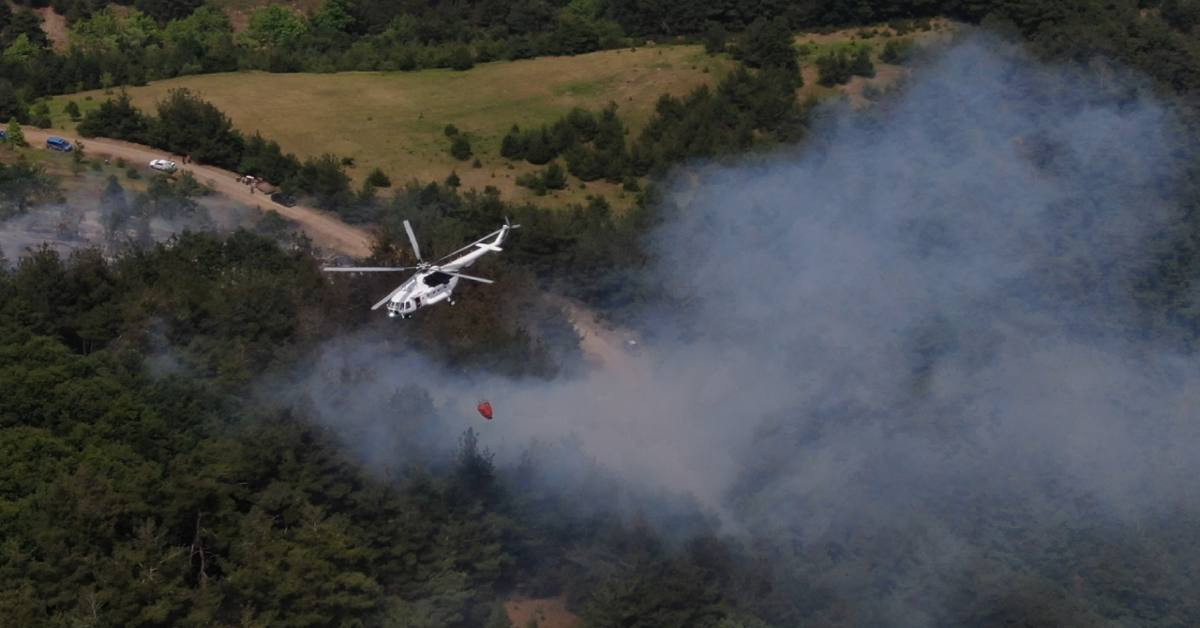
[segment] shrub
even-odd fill
[[[28,145],[20,125],[15,118],[11,118],[7,124],[6,133],[6,141],[13,146],[23,147]]]
[[[565,174],[561,166],[556,161],[550,163],[542,175],[542,180],[546,188],[558,190],[566,188],[566,179]]]
[[[503,138],[500,152],[502,157],[510,159],[519,159],[525,156],[525,146],[522,135],[518,126],[514,124],[509,132]]]
[[[869,48],[864,46],[857,51],[850,66],[850,73],[854,75],[870,78],[875,76],[875,69],[872,61],[870,57],[870,52]]]
[[[834,52],[832,51],[817,58],[816,62],[819,73],[818,83],[827,87],[846,83],[852,75],[850,59],[845,50]]]
[[[450,148],[450,152],[452,156],[459,160],[468,160],[472,155],[472,151],[470,143],[465,135],[459,134],[454,137]]]
[[[379,168],[374,168],[368,175],[365,180],[366,183],[375,187],[382,187],[386,188],[391,186],[390,178]]]
[[[474,58],[470,50],[465,45],[461,46],[457,46],[450,52],[449,65],[453,70],[463,71],[471,69],[474,64]]]
[[[903,64],[907,62],[911,59],[913,51],[913,44],[912,40],[906,39],[892,39],[886,43],[880,57],[881,61],[891,64]]]

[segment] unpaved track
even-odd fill
[[[83,138],[84,155],[92,156],[107,155],[113,158],[120,158],[139,168],[147,168],[150,160],[161,158],[171,159],[180,165],[180,171],[189,171],[200,183],[209,185],[216,192],[245,205],[256,207],[263,211],[274,210],[283,216],[298,223],[317,246],[325,250],[359,258],[370,255],[372,238],[367,230],[346,224],[330,213],[311,207],[300,205],[285,207],[270,200],[268,196],[260,192],[251,192],[251,187],[237,182],[238,174],[211,166],[192,164],[182,165],[182,157],[149,147],[122,141],[103,138]],[[44,148],[47,136],[62,134],[29,127],[22,128],[28,142],[33,147]],[[68,140],[78,143],[74,136],[65,135]]]
[[[595,367],[612,371],[635,381],[649,381],[648,362],[643,354],[644,348],[641,344],[636,345],[636,349],[629,344],[630,340],[636,340],[637,333],[601,321],[594,312],[584,305],[572,299],[547,293],[546,298],[564,311],[580,339],[580,347],[586,359]]]

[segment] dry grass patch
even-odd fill
[[[728,59],[706,55],[699,46],[663,46],[603,51],[570,57],[552,57],[482,64],[466,72],[436,69],[413,72],[355,72],[328,74],[227,73],[176,78],[127,89],[135,104],[148,111],[172,89],[186,86],[228,114],[238,129],[276,140],[287,150],[305,158],[330,152],[356,160],[350,174],[360,181],[372,168],[381,167],[397,184],[412,179],[441,182],[454,169],[466,187],[497,186],[507,198],[545,203],[579,202],[600,190],[619,204],[614,185],[594,183],[581,190],[577,181],[556,196],[538,197],[514,184],[516,175],[539,168],[523,163],[510,164],[499,156],[499,143],[513,123],[526,127],[553,122],[575,106],[596,110],[612,101],[634,134],[652,115],[655,102],[664,93],[683,95],[702,84],[713,84],[733,66]],[[472,168],[472,160],[459,161],[448,155],[449,142],[442,130],[450,123],[468,135],[482,167]],[[67,100],[74,100],[84,112],[105,100],[106,95],[95,91],[58,97],[52,106],[56,127],[73,128],[73,124],[59,113]]]
[[[68,48],[69,42],[69,28],[65,16],[58,14],[50,7],[42,7],[33,9],[42,18],[42,29],[46,34],[54,50],[60,52],[64,51]]]
[[[513,626],[517,628],[523,628],[536,622],[537,628],[576,628],[583,625],[582,620],[576,615],[567,610],[564,599],[560,598],[516,598],[505,603],[505,609]]]

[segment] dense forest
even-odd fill
[[[227,237],[190,232],[110,258],[93,249],[64,256],[49,249],[0,253],[0,528],[0,616],[13,625],[214,625],[509,626],[501,604],[512,596],[560,597],[591,626],[883,625],[896,619],[863,599],[907,593],[891,571],[920,570],[899,540],[922,537],[923,530],[849,531],[845,542],[810,545],[723,534],[711,513],[688,499],[632,486],[567,444],[528,444],[517,461],[498,462],[473,429],[446,437],[447,412],[418,386],[395,388],[377,399],[333,401],[336,410],[361,402],[395,417],[380,445],[394,452],[384,464],[363,464],[309,404],[267,392],[310,382],[299,373],[329,338],[386,333],[396,342],[380,350],[396,361],[413,350],[430,359],[432,373],[492,373],[522,381],[549,382],[579,361],[576,334],[545,292],[569,296],[619,317],[663,307],[657,286],[646,284],[647,232],[679,210],[663,200],[657,184],[674,166],[699,158],[722,158],[804,141],[819,114],[796,103],[796,57],[777,37],[795,29],[950,15],[1024,40],[1040,58],[1087,67],[1098,56],[1144,73],[1186,129],[1197,129],[1192,99],[1200,83],[1199,4],[1192,2],[800,2],[390,2],[330,0],[308,16],[273,7],[255,12],[246,33],[235,35],[226,16],[199,1],[136,2],[118,14],[100,0],[48,1],[72,23],[73,46],[52,52],[33,12],[0,4],[0,118],[28,119],[41,95],[191,73],[256,68],[277,71],[449,67],[542,54],[572,54],[647,38],[695,38],[735,52],[745,65],[715,87],[660,101],[648,126],[632,138],[613,109],[577,110],[543,129],[511,129],[504,156],[546,166],[528,185],[552,187],[565,170],[584,180],[653,178],[634,208],[617,216],[603,199],[555,210],[506,203],[495,190],[461,191],[450,181],[352,189],[336,155],[301,162],[267,139],[240,135],[221,112],[187,92],[176,92],[151,116],[118,96],[85,119],[80,131],[144,142],[273,179],[352,220],[378,225],[374,263],[411,263],[402,220],[419,224],[422,248],[447,251],[508,217],[525,227],[487,271],[508,289],[397,327],[384,327],[364,309],[388,283],[384,277],[329,283],[309,247],[243,231]],[[1121,621],[1147,625],[1192,625],[1200,618],[1188,572],[1198,546],[1193,509],[1137,523],[1050,526],[1031,532],[1020,525],[1033,505],[952,495],[928,511],[943,525],[958,525],[989,551],[984,559],[945,573],[934,569],[908,598],[933,625],[1091,625]],[[1200,337],[1200,306],[1194,283],[1200,264],[1199,189],[1185,189],[1154,239],[1155,261],[1129,281],[1140,318],[1120,333],[1147,337],[1190,355]],[[113,179],[100,199],[113,232],[157,218],[196,213],[195,190],[158,181],[145,193],[129,194]],[[60,198],[58,183],[34,163],[0,164],[0,220]],[[330,390],[349,389],[374,375],[349,367],[321,375]],[[1056,486],[1050,494],[1087,513],[1087,497]],[[947,343],[931,331],[919,351],[933,355]],[[852,595],[839,585],[849,574],[868,576]],[[1053,146],[1032,146],[1033,157],[1055,165]],[[763,455],[749,475],[788,463]],[[1195,173],[1194,153],[1174,155]],[[768,421],[757,439],[776,439]]]

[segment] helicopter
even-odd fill
[[[453,291],[461,278],[491,285],[492,280],[459,273],[487,253],[503,251],[500,247],[512,230],[521,226],[511,224],[507,218],[501,228],[431,263],[423,259],[413,230],[408,220],[402,221],[414,254],[418,262],[418,266],[396,267],[323,267],[324,272],[395,272],[415,270],[415,274],[370,308],[375,310],[386,304],[389,317],[411,318],[418,309],[446,301],[453,306]],[[448,262],[441,262],[461,253],[462,255]]]

